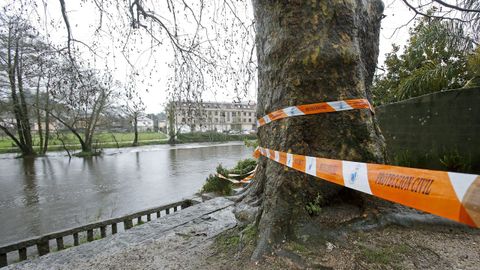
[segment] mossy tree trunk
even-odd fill
[[[357,0],[289,1],[253,0],[257,31],[258,78],[259,82],[257,112],[257,117],[261,117],[270,112],[289,106],[320,102],[369,97],[369,89],[375,69],[378,53],[378,40],[383,4],[380,0]],[[277,150],[305,155],[345,160],[383,163],[384,159],[384,142],[371,112],[367,110],[354,110],[342,112],[296,117],[275,121],[258,129],[259,146]],[[258,259],[275,245],[283,240],[296,239],[296,228],[309,217],[304,205],[314,200],[319,194],[325,202],[337,194],[341,187],[289,169],[261,156],[259,163],[259,170],[254,184],[247,192],[244,201],[256,202],[259,207],[257,218],[259,233],[256,249],[252,259]]]

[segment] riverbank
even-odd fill
[[[315,222],[322,228],[315,233],[312,231],[297,241],[285,241],[260,262],[251,262],[250,257],[255,244],[255,228],[250,225],[239,225],[233,213],[235,203],[224,198],[216,198],[193,206],[169,216],[136,227],[126,232],[103,239],[44,256],[33,260],[11,265],[5,269],[477,269],[480,258],[480,231],[430,215],[404,209],[376,219],[376,225],[366,222],[373,213],[362,213],[359,209],[344,205],[339,205],[325,208]]]
[[[216,142],[239,141],[256,139],[256,135],[252,134],[246,135],[241,134],[237,135],[232,135],[213,132],[197,132],[191,133],[179,134],[176,143],[178,144],[202,142]],[[93,148],[96,149],[102,149],[119,148],[132,147],[133,137],[133,133],[100,133],[96,139]],[[163,133],[149,132],[147,133],[139,133],[139,141],[137,146],[169,144],[168,136]],[[20,153],[17,147],[12,147],[13,141],[7,138],[0,139],[0,154],[7,153]],[[71,134],[64,140],[66,148],[70,151],[80,150],[81,146],[75,138]],[[54,151],[65,151],[65,148],[58,139],[53,139],[48,148],[49,152]],[[38,146],[34,146],[34,150],[38,150]]]

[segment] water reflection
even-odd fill
[[[140,168],[140,153],[138,152],[135,153],[136,169],[139,170]]]
[[[115,150],[107,150],[105,156],[88,158],[74,158],[70,160],[62,154],[53,154],[48,157],[33,159],[18,159],[0,155],[0,223],[0,245],[29,237],[111,217],[122,215],[175,201],[191,195],[200,189],[205,179],[215,168],[219,162],[231,167],[240,159],[250,157],[252,149],[245,148],[241,142],[216,145],[200,144],[183,145],[175,147],[165,146],[154,146]]]
[[[37,204],[39,201],[39,197],[36,180],[35,167],[35,159],[31,158],[25,158],[21,160],[21,170],[23,171],[24,177],[23,176],[24,197],[23,201],[27,207]]]

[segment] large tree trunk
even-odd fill
[[[357,0],[341,1],[335,0],[311,1],[253,0],[257,31],[258,78],[259,82],[257,112],[257,117],[262,117],[268,113],[288,106],[348,99],[369,97],[369,91],[378,55],[378,38],[383,6],[381,0]],[[345,160],[383,163],[384,159],[384,144],[383,139],[375,123],[373,115],[369,110],[353,110],[342,112],[295,117],[272,122],[258,129],[259,145],[271,149],[305,155]],[[283,240],[297,239],[296,229],[309,218],[305,205],[319,196],[326,202],[340,191],[340,187],[296,171],[288,169],[279,164],[261,157],[259,161],[259,170],[254,184],[248,191],[244,201],[255,201],[260,205],[257,216],[259,235],[253,259],[258,259],[275,245]],[[359,196],[352,191],[351,196]]]

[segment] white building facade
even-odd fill
[[[256,115],[255,117],[256,105],[254,102],[235,103],[219,102],[206,102],[199,104],[195,104],[187,102],[177,102],[175,108],[175,118],[178,130],[182,133],[198,131],[204,132],[207,131],[228,132],[237,133],[252,133],[256,131]]]
[[[154,130],[154,121],[148,117],[140,116],[137,120],[137,128],[139,132],[143,132],[152,131]],[[132,124],[133,126],[133,123]]]

